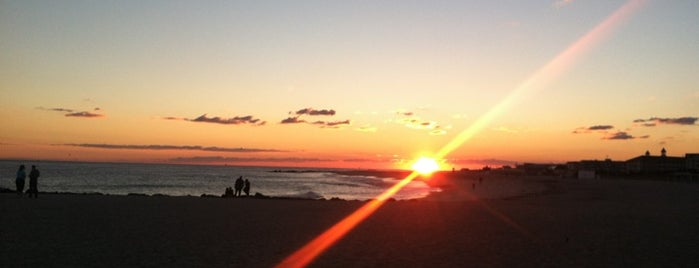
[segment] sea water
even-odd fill
[[[374,198],[396,183],[400,178],[382,178],[370,176],[344,175],[337,174],[338,169],[325,169],[257,167],[151,164],[27,161],[0,161],[0,187],[15,190],[15,175],[20,164],[25,164],[27,175],[34,164],[40,170],[39,187],[40,192],[98,193],[113,195],[122,195],[133,194],[181,196],[220,195],[224,193],[226,187],[233,187],[235,181],[240,175],[251,182],[250,195],[257,193],[267,196],[318,199],[338,198],[348,200],[366,200]],[[420,198],[424,197],[434,190],[421,181],[413,181],[392,197],[399,200]]]

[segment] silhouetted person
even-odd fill
[[[38,179],[40,175],[40,173],[33,164],[29,176],[29,180],[30,178],[29,185],[29,197],[31,198],[33,194],[35,198],[38,198]]]
[[[232,187],[226,187],[223,197],[229,197],[233,196],[233,191]]]
[[[248,195],[249,197],[250,187],[250,183],[248,179],[245,179],[244,183],[244,187],[243,190],[247,197]]]
[[[15,180],[16,186],[17,194],[21,196],[23,193],[25,182],[26,174],[24,165],[20,165],[20,166],[16,174],[16,182]]]
[[[239,196],[243,195],[241,193],[242,189],[244,186],[244,182],[242,178],[242,176],[240,176],[235,182],[234,188],[235,186],[235,191],[234,196]]]

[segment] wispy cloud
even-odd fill
[[[194,122],[210,123],[228,125],[242,125],[246,124],[250,125],[261,126],[267,123],[250,115],[244,116],[237,116],[229,118],[225,118],[216,116],[212,117],[208,117],[206,113],[202,115],[193,119],[178,117],[164,117],[161,119],[168,120],[176,120]]]
[[[85,111],[81,112],[79,112],[69,113],[64,116],[69,117],[80,117],[91,118],[100,117],[104,117],[104,115],[100,114],[93,113]]]
[[[312,108],[306,108],[295,111],[297,112],[289,112],[289,114],[293,114],[296,116],[290,116],[280,122],[282,124],[298,124],[302,123],[321,126],[319,127],[324,128],[338,128],[344,125],[351,125],[351,120],[330,121],[318,120],[312,121],[308,121],[300,117],[305,116],[334,116],[336,113],[336,111],[332,109],[326,109],[316,110]]]
[[[289,152],[289,151],[270,149],[245,148],[241,147],[239,148],[217,147],[207,147],[195,145],[135,145],[113,144],[59,144],[65,146],[69,146],[90,148],[111,149],[143,150],[188,150],[197,151],[220,152],[250,153],[261,152]]]
[[[411,111],[400,110],[396,110],[398,111],[395,111],[395,114],[409,117],[414,115],[415,113]]]
[[[302,123],[306,123],[306,121],[304,120],[299,119],[298,115],[297,117],[289,117],[285,119],[284,119],[279,123],[284,124],[293,124]]]
[[[592,126],[588,127],[588,130],[606,130],[613,129],[613,126],[611,125],[594,125],[596,126]]]
[[[592,125],[594,126],[576,128],[573,132],[574,134],[589,133],[598,131],[605,132],[608,130],[615,128],[611,125]]]
[[[437,136],[441,135],[445,135],[447,132],[446,130],[439,128],[437,129],[435,129],[429,132],[429,135]]]
[[[297,115],[304,115],[317,116],[321,115],[330,116],[334,116],[336,113],[336,111],[332,109],[327,109],[315,110],[312,108],[306,108],[298,110],[294,113]]]
[[[344,120],[340,121],[336,121],[328,122],[319,121],[314,123],[314,124],[318,124],[319,123],[327,127],[335,127],[343,125],[349,125],[351,124],[350,120]]]
[[[279,122],[282,124],[297,124],[304,123],[314,125],[318,125],[324,128],[336,128],[343,125],[351,125],[351,121],[349,120],[335,121],[324,121],[320,120],[311,122],[301,119],[298,117],[289,117]]]
[[[331,159],[313,158],[291,157],[269,158],[258,158],[234,157],[212,156],[202,156],[198,157],[182,157],[174,158],[170,159],[171,162],[182,163],[249,163],[253,162],[262,163],[280,163],[284,162],[289,163],[320,162],[324,162],[337,161]]]
[[[621,140],[640,139],[645,139],[651,137],[648,135],[646,135],[638,137],[633,136],[630,134],[626,132],[622,131],[617,131],[619,132],[612,133],[602,138],[602,139],[607,140]]]
[[[412,129],[423,130],[429,130],[429,135],[443,135],[447,133],[446,129],[434,121],[423,120],[417,117],[411,115],[405,118],[396,119],[396,123],[400,124],[404,126]]]
[[[47,108],[40,107],[36,108],[39,109],[49,111],[63,112],[68,113],[72,113],[76,112],[72,109],[62,108]]]
[[[698,117],[689,117],[667,118],[652,117],[648,119],[637,119],[632,122],[637,123],[643,125],[641,126],[651,127],[655,126],[659,124],[672,125],[694,125],[699,119]]]
[[[194,119],[188,120],[194,122],[199,122],[212,123],[230,125],[228,124],[238,125],[243,124],[264,125],[266,122],[259,120],[261,119],[256,119],[251,116],[237,116],[229,118],[215,117],[208,117],[204,114]]]
[[[69,117],[93,118],[105,117],[105,115],[103,114],[93,113],[102,109],[98,108],[93,109],[94,112],[84,111],[78,111],[74,109],[64,108],[51,108],[37,107],[37,109],[47,111],[59,112],[64,114],[64,116]]]

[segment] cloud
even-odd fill
[[[296,115],[304,115],[317,116],[321,115],[328,116],[333,116],[337,113],[336,112],[335,110],[329,109],[315,110],[311,108],[305,108],[295,112]]]
[[[188,119],[180,117],[162,117],[163,120],[172,120],[183,121],[187,121]]]
[[[637,119],[632,122],[637,123],[644,123],[641,125],[648,127],[652,127],[658,124],[672,125],[670,124],[679,125],[694,125],[699,119],[698,117],[690,117],[668,118],[664,118],[652,117],[648,119]]]
[[[344,120],[342,121],[337,121],[329,122],[325,122],[325,125],[328,126],[332,127],[342,125],[349,125],[351,124],[350,120]]]
[[[396,113],[404,118],[395,119],[394,123],[395,122],[404,126],[412,129],[425,130],[429,130],[429,135],[443,135],[447,133],[446,129],[441,126],[441,125],[434,121],[423,120],[416,116],[415,117],[413,112],[397,111]]]
[[[80,117],[91,118],[100,117],[104,117],[104,115],[84,111],[82,112],[77,112],[65,114],[66,117]]]
[[[51,108],[37,107],[37,109],[46,111],[50,111],[64,113],[64,116],[69,117],[95,118],[104,117],[105,117],[105,115],[86,111],[77,111],[73,109],[63,108]],[[97,108],[93,111],[99,111],[102,109]]]
[[[306,123],[306,121],[304,120],[299,119],[298,115],[297,117],[289,117],[281,121],[281,124],[293,124],[302,123]]]
[[[588,130],[606,130],[613,129],[613,126],[611,125],[594,125],[596,126],[592,126],[588,127]]]
[[[414,115],[414,112],[402,110],[397,110],[399,111],[395,111],[395,114],[409,117]]]
[[[249,115],[245,116],[237,116],[229,118],[215,117],[208,117],[206,113],[196,118],[192,119],[177,117],[162,117],[163,120],[174,120],[181,121],[198,122],[219,124],[230,125],[241,125],[246,124],[258,126],[266,125],[266,122]]]
[[[244,148],[210,147],[199,146],[197,145],[192,146],[164,145],[132,145],[110,144],[59,144],[65,146],[69,146],[90,148],[111,149],[117,149],[140,150],[188,150],[197,151],[220,152],[243,152],[247,153],[252,152],[288,152],[288,151],[268,149]]]
[[[436,129],[431,131],[430,130],[429,135],[437,136],[438,135],[444,135],[448,132],[446,130],[440,129]]]
[[[330,128],[336,127],[340,125],[350,125],[350,120],[346,120],[342,121],[335,121],[331,122],[321,121],[315,121],[309,124],[317,125],[321,125],[323,127],[332,127]]]
[[[418,118],[406,118],[398,121],[401,124],[409,128],[418,129],[434,129],[439,127],[439,126],[436,122],[432,121],[423,121]]]
[[[47,111],[52,111],[61,112],[72,113],[76,112],[72,109],[62,108],[49,108],[37,107],[37,109],[39,109]]]
[[[611,125],[592,125],[594,126],[585,127],[581,127],[577,128],[572,132],[575,134],[590,133],[596,131],[606,132],[606,131],[615,128]]]
[[[324,162],[337,161],[332,159],[310,158],[293,157],[279,158],[256,158],[234,157],[212,156],[200,156],[196,157],[182,157],[174,158],[170,159],[170,162],[183,163],[210,163],[214,162],[221,163],[239,163],[262,162],[272,163],[289,162],[299,163],[310,162]]]
[[[230,118],[212,117],[208,117],[204,114],[194,119],[190,119],[187,121],[195,122],[199,122],[212,123],[229,125],[231,124],[235,125],[244,124],[263,125],[267,122],[256,119],[251,116],[238,116]]]
[[[607,140],[621,140],[640,139],[645,139],[651,137],[648,135],[641,136],[639,137],[635,137],[623,131],[619,131],[615,133],[613,133],[602,138],[602,139]]]
[[[291,116],[284,119],[279,123],[284,124],[297,124],[304,123],[314,125],[318,125],[323,128],[338,128],[343,125],[351,125],[351,120],[331,121],[322,121],[324,120],[308,121],[300,118],[303,116],[333,116],[336,114],[336,110],[329,109],[315,110],[311,108],[305,108],[299,110],[294,113],[297,116]]]

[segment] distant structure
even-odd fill
[[[660,156],[653,156],[648,154],[630,159],[626,161],[629,173],[638,174],[661,174],[673,172],[686,171],[687,168],[686,157],[668,157],[666,149],[662,148]]]
[[[516,164],[514,168],[506,166],[496,169],[485,168],[481,171],[473,171],[463,168],[460,172],[492,172],[498,174],[510,176],[521,176],[525,175],[540,176],[553,176],[563,178],[596,179],[612,176],[623,178],[633,178],[693,182],[699,182],[699,153],[686,153],[684,157],[678,156],[668,156],[668,151],[663,147],[659,155],[652,155],[648,149],[644,154],[624,161],[615,161],[609,158],[602,160],[584,160],[568,162],[564,164],[548,163],[528,163]]]
[[[595,178],[601,175],[670,175],[673,177],[686,178],[690,180],[698,180],[699,166],[699,153],[688,153],[684,157],[668,156],[666,148],[662,148],[660,156],[651,155],[650,151],[646,151],[643,155],[632,158],[625,161],[612,161],[611,159],[599,160],[585,160],[574,162],[568,162],[566,165],[569,171],[566,175],[570,177],[587,178]]]

